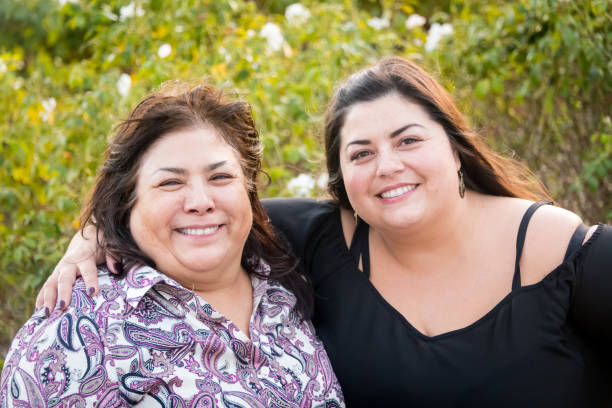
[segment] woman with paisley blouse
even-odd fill
[[[122,260],[125,273],[116,278],[103,269],[98,272],[99,290],[96,296],[87,296],[83,280],[76,283],[72,292],[72,303],[52,312],[40,310],[24,325],[13,342],[3,367],[0,393],[0,406],[109,407],[139,406],[184,407],[344,407],[341,391],[322,345],[308,320],[313,309],[310,289],[296,268],[297,262],[278,245],[256,191],[262,150],[248,103],[231,99],[204,83],[192,88],[174,84],[146,97],[118,127],[81,219],[105,234],[102,248]]]
[[[326,112],[325,145],[331,202],[291,199],[267,201],[266,208],[274,226],[283,232],[306,269],[316,290],[313,321],[341,384],[349,407],[399,406],[436,407],[599,407],[612,405],[612,226],[585,227],[577,215],[550,204],[547,192],[523,166],[493,152],[469,126],[445,89],[420,67],[401,58],[387,58],[355,74],[339,87]],[[59,280],[60,299],[65,299],[76,273],[80,272],[91,287],[96,287],[93,257],[96,242],[78,237],[51,277],[36,304],[54,305]]]

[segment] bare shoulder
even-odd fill
[[[533,214],[526,232],[525,243],[520,263],[522,285],[527,285],[539,282],[544,277],[562,263],[570,240],[578,225],[582,223],[581,217],[570,211],[553,205],[543,205]],[[588,234],[592,233],[592,228]]]

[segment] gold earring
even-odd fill
[[[356,211],[355,210],[353,215],[354,215],[355,224],[359,223],[358,222],[358,215]]]
[[[463,173],[461,169],[458,170],[459,186],[459,194],[462,199],[463,197],[464,199],[466,186],[465,185]]]

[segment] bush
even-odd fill
[[[440,54],[440,64],[445,77],[455,79],[456,92],[475,123],[499,149],[513,152],[536,172],[563,206],[579,213],[591,222],[612,220],[612,128],[610,124],[610,104],[612,100],[612,8],[608,0],[590,1],[524,0],[507,4],[474,6],[467,2],[458,2],[453,11],[455,33],[444,52]]]

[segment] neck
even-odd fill
[[[232,294],[233,290],[243,287],[247,284],[250,286],[250,278],[238,259],[230,263],[219,265],[215,269],[203,270],[192,269],[179,265],[158,265],[158,269],[171,278],[175,280],[185,288],[201,295],[207,294],[222,293]]]
[[[461,199],[443,211],[441,216],[422,222],[400,231],[395,230],[391,231],[372,229],[372,238],[376,245],[398,263],[405,270],[418,270],[427,271],[431,266],[446,262],[452,262],[465,246],[466,241],[465,237],[470,235],[476,230],[477,212],[480,205],[479,194],[466,191],[465,198]]]

